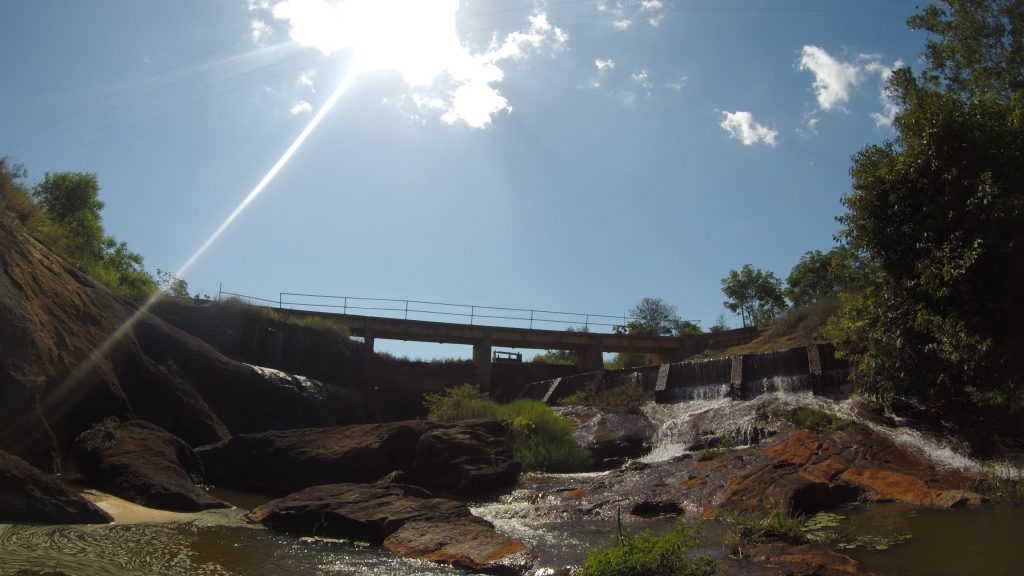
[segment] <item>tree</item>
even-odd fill
[[[1010,415],[1024,411],[1024,371],[1018,357],[1024,346],[1024,302],[1019,295],[1024,282],[1024,50],[1024,0],[946,0],[939,6],[930,5],[908,20],[908,26],[931,33],[924,56],[927,67],[916,77],[908,67],[893,72],[886,91],[902,110],[894,120],[895,138],[881,145],[868,146],[853,156],[852,191],[842,199],[849,212],[842,216],[840,237],[876,265],[862,291],[844,298],[842,312],[832,326],[841,351],[853,361],[855,381],[861,389],[883,398],[896,394],[909,394],[963,406],[996,407]]]
[[[766,272],[759,269],[755,269],[749,264],[745,264],[739,272],[731,270],[728,277],[721,279],[723,293],[729,300],[723,302],[724,306],[735,314],[739,314],[744,327],[766,325],[779,316],[787,308],[782,288],[782,282],[770,271]]]
[[[681,322],[676,307],[659,298],[645,297],[630,310],[629,314],[633,319],[623,326],[613,327],[616,333],[636,335],[663,336],[675,334]]]
[[[576,364],[577,358],[576,350],[561,350],[551,349],[534,357],[532,361],[551,364],[568,365],[572,365]],[[577,328],[569,326],[566,330],[568,332],[589,332],[589,329],[585,326]]]
[[[786,281],[785,295],[794,306],[804,306],[812,304],[822,297],[834,297],[842,291],[850,288],[862,277],[865,264],[859,253],[844,245],[839,245],[825,254],[818,250],[806,252],[792,269]]]

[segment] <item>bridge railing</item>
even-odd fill
[[[280,292],[277,300],[265,299],[226,291],[221,289],[218,294],[218,300],[227,297],[235,297],[257,304],[286,309],[316,311],[417,320],[432,320],[453,323],[560,330],[573,329],[595,332],[612,332],[616,326],[623,326],[639,318],[626,315],[615,315],[461,304],[430,301]]]

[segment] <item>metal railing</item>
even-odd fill
[[[444,317],[446,322],[479,325],[479,321],[501,321],[514,324],[518,327],[553,329],[557,325],[589,331],[593,328],[612,330],[618,326],[626,326],[630,321],[641,320],[633,316],[569,312],[534,309],[473,305],[415,300],[310,294],[302,293],[280,292],[277,300],[256,297],[226,291],[221,287],[218,293],[218,300],[227,297],[235,297],[249,302],[274,306],[281,309],[320,311],[418,320],[427,317]]]

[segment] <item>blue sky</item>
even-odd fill
[[[677,305],[680,315],[709,327],[723,310],[720,279],[747,262],[784,278],[805,251],[832,247],[852,153],[891,136],[892,106],[880,91],[889,69],[902,63],[917,67],[925,36],[904,26],[916,3],[899,0],[573,1],[457,0],[111,1],[0,0],[4,88],[0,93],[0,153],[26,165],[30,183],[53,171],[94,171],[100,180],[106,230],[144,256],[147,269],[179,270],[259,183],[343,81],[347,87],[287,163],[183,275],[194,292],[215,294],[222,283],[225,290],[276,300],[279,292],[364,296],[618,315],[648,295]],[[415,356],[467,356],[465,347],[379,342],[377,348]]]

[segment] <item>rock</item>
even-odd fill
[[[610,469],[618,467],[627,459],[640,457],[649,451],[651,439],[655,430],[654,426],[647,417],[641,414],[624,414],[608,413],[596,408],[583,406],[571,406],[553,409],[574,424],[577,441],[590,451],[594,461],[599,469]]]
[[[501,491],[515,484],[520,470],[520,464],[513,458],[511,425],[507,422],[492,420],[476,420],[464,422],[451,426],[438,427],[423,434],[417,443],[414,460],[409,475],[415,484],[463,495],[476,495]]]
[[[854,575],[859,573],[859,565],[855,560],[847,556],[817,545],[804,545],[794,546],[779,542],[769,542],[752,546],[747,552],[750,557],[758,562],[770,565],[779,572],[792,576],[837,576]]]
[[[670,501],[654,501],[646,500],[634,504],[629,514],[640,517],[654,517],[670,515],[675,516],[681,515],[685,512],[677,503]]]
[[[415,455],[417,443],[422,435],[439,425],[425,421],[400,422],[320,428],[308,428],[236,435],[226,442],[200,447],[197,451],[202,460],[210,480],[215,483],[268,491],[282,494],[317,485],[343,482],[370,483],[396,470],[408,471]]]
[[[479,572],[509,573],[514,571],[505,560],[514,563],[524,562],[526,545],[497,534],[489,522],[473,515],[465,504],[452,500],[434,497],[423,488],[399,484],[362,484],[342,483],[311,487],[270,502],[253,510],[247,517],[270,528],[294,533],[358,539],[384,545],[400,554],[425,558]]]
[[[197,485],[203,481],[202,464],[194,452],[185,442],[153,424],[139,420],[120,423],[109,419],[81,434],[73,445],[72,456],[87,480],[98,488],[130,501],[149,507],[180,511],[193,511],[231,506],[211,496]]]
[[[53,477],[41,472],[19,457],[0,451],[0,523],[80,524],[110,523],[112,519],[108,514],[76,493],[65,487]]]
[[[453,424],[440,424],[423,421],[398,422],[290,430],[238,435],[225,442],[202,447],[198,450],[210,478],[215,483],[245,487],[277,493],[286,493],[311,486],[344,482],[371,483],[396,470],[408,474],[409,481],[431,488],[462,494],[474,494],[510,487],[515,481],[519,466],[512,458],[508,425],[495,421],[475,421]]]
[[[982,495],[972,492],[964,490],[945,490],[943,491],[937,491],[934,495],[930,505],[942,508],[956,508],[963,507],[976,508],[987,502],[988,498]]]

